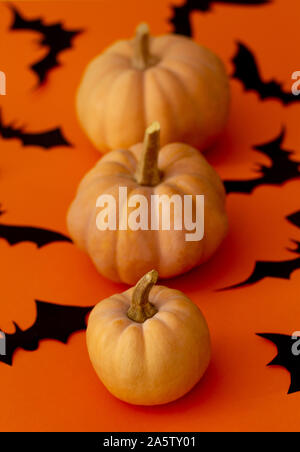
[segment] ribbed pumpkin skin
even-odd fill
[[[175,400],[187,393],[202,377],[208,366],[210,359],[210,340],[209,331],[205,320],[199,309],[181,292],[161,286],[155,286],[150,293],[149,301],[158,309],[158,314],[141,324],[130,320],[127,316],[133,289],[102,301],[95,307],[89,318],[87,332],[87,345],[91,361],[96,372],[103,383],[112,394],[126,402],[139,405],[154,405],[167,403]]]
[[[161,144],[176,142],[184,142],[201,150],[205,149],[213,143],[225,126],[228,116],[230,94],[228,77],[220,59],[208,49],[195,43],[189,38],[172,35],[168,35],[150,39],[150,52],[159,58],[159,63],[143,71],[133,68],[133,41],[120,41],[109,48],[89,64],[85,72],[77,93],[77,114],[83,128],[94,145],[102,152],[120,148],[127,148],[143,140],[145,130],[153,121],[157,121],[162,125]]]
[[[157,269],[161,278],[169,278],[186,272],[210,258],[219,246],[227,232],[228,225],[225,207],[225,192],[224,187],[218,175],[197,150],[186,145],[174,143],[163,147],[159,153],[158,164],[163,176],[160,184],[154,187],[139,186],[134,177],[138,160],[143,148],[142,143],[128,150],[113,151],[104,156],[80,183],[76,197],[69,209],[67,221],[70,234],[75,243],[89,254],[99,272],[106,277],[114,281],[135,284],[142,276],[153,268]],[[145,195],[150,207],[152,194],[182,195],[205,195],[205,231],[203,240],[190,242],[185,240],[186,230],[154,231],[150,230],[126,231],[99,231],[96,225],[96,218],[101,209],[96,207],[96,199],[104,193],[113,195],[118,203],[118,195],[119,187],[128,187],[128,197],[137,194]],[[174,224],[171,216],[171,230]],[[151,211],[148,218],[151,219]]]

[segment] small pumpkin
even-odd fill
[[[93,366],[101,381],[114,396],[128,403],[140,405],[154,405],[163,404],[176,400],[191,390],[204,374],[210,361],[210,335],[205,319],[196,305],[181,292],[161,286],[155,286],[159,274],[153,270],[145,275],[138,283],[136,287],[102,301],[94,308],[89,318],[86,337],[89,355]]]
[[[153,268],[157,268],[161,278],[168,278],[179,275],[208,260],[214,253],[226,235],[228,226],[225,204],[225,192],[223,184],[215,171],[198,151],[185,144],[170,144],[160,149],[159,140],[160,128],[158,123],[154,123],[146,131],[144,144],[139,144],[128,150],[116,150],[102,157],[96,165],[83,179],[79,186],[76,197],[69,209],[67,221],[70,234],[74,242],[89,254],[99,272],[106,277],[114,281],[135,284],[142,276]],[[195,214],[196,195],[204,195],[204,235],[203,240],[187,241],[188,228],[183,224],[182,230],[175,230],[174,210],[171,209],[170,230],[163,230],[161,221],[158,230],[153,230],[150,225],[151,211],[149,211],[149,230],[143,230],[142,226],[136,230],[129,228],[122,230],[117,226],[116,230],[98,230],[97,218],[101,208],[96,206],[98,197],[103,194],[112,196],[119,206],[119,187],[127,188],[127,201],[117,214],[121,216],[124,210],[132,211],[131,202],[134,195],[143,195],[150,206],[154,195],[162,196],[166,195],[170,200],[175,194],[184,201],[185,194],[193,197],[193,214]],[[163,214],[160,208],[160,220]]]
[[[137,29],[135,39],[128,41],[120,41],[111,46],[102,54],[93,59],[86,69],[78,90],[76,103],[79,121],[90,139],[101,152],[119,148],[127,148],[143,140],[144,131],[153,121],[158,120],[162,127],[161,145],[176,141],[183,142],[202,150],[210,146],[221,133],[226,123],[228,116],[230,94],[229,87],[229,80],[222,62],[216,55],[206,48],[193,42],[190,38],[177,35],[168,35],[150,38],[149,27],[142,23]]]

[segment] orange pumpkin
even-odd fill
[[[136,287],[102,301],[93,310],[88,321],[87,336],[87,345],[90,358],[96,373],[109,391],[118,398],[129,403],[141,405],[154,405],[167,403],[175,400],[187,393],[202,377],[208,366],[210,359],[210,340],[209,331],[205,320],[199,309],[181,292],[161,286],[154,286],[158,277],[157,271],[151,271],[140,280]]]
[[[188,38],[176,35],[167,35],[154,38],[150,38],[148,25],[142,24],[137,30],[134,40],[117,42],[96,58],[88,65],[79,88],[77,98],[77,114],[83,128],[96,147],[103,153],[112,149],[127,148],[143,140],[144,129],[157,119],[162,127],[161,145],[176,141],[184,142],[201,150],[206,149],[219,135],[227,122],[230,93],[229,94],[229,82],[223,64],[217,56],[206,48],[197,44]]]
[[[159,150],[159,138],[160,128],[158,123],[154,123],[146,132],[144,145],[140,143],[128,150],[116,150],[104,156],[84,178],[80,184],[76,197],[68,212],[68,226],[70,234],[76,244],[89,254],[99,272],[108,278],[118,282],[122,281],[129,284],[134,284],[146,273],[154,267],[158,269],[161,278],[169,278],[185,272],[207,260],[214,254],[227,232],[227,217],[225,209],[225,191],[222,183],[215,171],[198,151],[185,144],[169,144]],[[162,221],[162,204],[159,204],[159,225],[155,231],[151,226],[147,231],[141,226],[134,229],[128,227],[128,223],[122,228],[99,230],[97,223],[102,208],[96,206],[98,197],[103,194],[112,196],[118,207],[120,200],[119,187],[127,189],[127,202],[117,214],[119,219],[123,216],[125,209],[131,214],[135,195],[144,195],[149,207],[149,225],[152,213],[151,206],[153,195],[167,195],[167,200],[177,194],[184,206],[184,195],[190,195],[193,202],[193,216],[196,210],[196,195],[205,195],[204,217],[205,229],[203,240],[188,241],[186,235],[192,230],[184,224],[180,230],[176,230],[175,208],[170,210],[170,226],[168,231],[164,229]],[[108,217],[113,207],[109,205],[107,212]]]

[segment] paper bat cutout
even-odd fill
[[[10,28],[12,30],[24,30],[35,31],[39,33],[43,36],[39,43],[40,45],[48,48],[47,54],[40,60],[30,66],[30,67],[38,77],[39,85],[40,85],[46,81],[49,71],[56,67],[60,66],[58,59],[60,53],[67,49],[72,48],[72,40],[83,30],[68,30],[64,29],[63,24],[59,22],[51,25],[46,25],[42,19],[35,19],[33,20],[27,19],[17,10],[15,6],[10,6],[13,14],[13,21]]]
[[[170,22],[174,27],[174,33],[192,37],[192,29],[190,19],[190,14],[194,11],[206,12],[210,11],[214,4],[223,4],[245,6],[254,6],[263,5],[268,3],[272,0],[186,0],[182,6],[172,7],[173,11],[173,16],[170,20]]]
[[[19,139],[24,147],[29,146],[36,146],[41,147],[47,150],[54,147],[65,146],[72,146],[66,139],[63,135],[61,129],[57,128],[36,133],[26,132],[21,128],[16,127],[12,124],[6,126],[3,122],[1,111],[0,113],[0,134],[3,139]]]
[[[288,392],[290,394],[300,391],[300,337],[294,337],[286,335],[278,334],[265,333],[257,334],[257,335],[268,340],[272,342],[276,345],[278,352],[277,356],[267,365],[270,366],[276,365],[284,367],[290,373],[291,379],[291,383]]]
[[[291,276],[295,271],[300,269],[300,246],[300,242],[293,240],[291,241],[296,245],[296,249],[288,249],[299,256],[298,258],[282,261],[257,261],[254,269],[252,273],[249,278],[242,282],[226,288],[220,290],[222,291],[234,289],[243,287],[254,284],[268,277],[272,278],[276,278],[289,280]],[[300,211],[299,211],[287,217],[287,220],[291,223],[300,228]]]
[[[60,233],[53,231],[45,229],[33,227],[25,226],[18,226],[12,225],[0,224],[0,239],[4,239],[12,246],[19,243],[26,242],[31,242],[37,245],[38,248],[41,248],[46,245],[56,242],[67,242],[72,243],[72,240],[68,237]]]
[[[10,365],[13,363],[13,356],[17,349],[22,349],[28,351],[33,351],[38,350],[39,342],[46,339],[56,340],[62,343],[66,344],[68,340],[73,333],[85,330],[86,327],[85,318],[92,308],[88,307],[67,306],[54,304],[35,300],[37,313],[35,323],[29,328],[23,331],[15,324],[16,331],[12,334],[5,334],[6,350],[6,355],[0,355],[0,362]]]
[[[238,43],[238,50],[233,59],[233,63],[235,68],[233,77],[242,82],[243,85],[246,91],[253,91],[257,92],[261,100],[270,99],[276,99],[281,101],[285,105],[300,101],[300,97],[293,95],[292,91],[286,92],[284,91],[281,84],[274,80],[264,82],[261,77],[255,58],[251,51],[243,43]]]
[[[227,193],[240,193],[251,194],[255,188],[264,185],[281,185],[286,182],[300,177],[300,162],[294,161],[289,158],[294,152],[283,149],[282,144],[285,137],[285,131],[283,130],[281,134],[271,142],[264,144],[255,146],[254,149],[267,156],[271,162],[271,166],[260,165],[256,171],[260,173],[260,176],[256,178],[244,180],[228,180],[224,182]]]

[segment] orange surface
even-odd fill
[[[0,430],[165,431],[299,430],[299,393],[287,395],[290,377],[286,369],[266,366],[276,353],[275,346],[254,334],[260,332],[291,334],[300,329],[300,271],[295,271],[290,281],[269,278],[249,287],[222,292],[216,290],[244,280],[251,274],[255,261],[293,259],[291,238],[300,241],[300,230],[285,220],[286,216],[299,210],[300,184],[296,179],[281,187],[261,186],[250,195],[230,194],[228,198],[230,233],[219,251],[209,263],[167,283],[172,287],[182,290],[201,308],[210,326],[213,344],[213,359],[205,378],[192,392],[182,399],[167,406],[148,408],[129,406],[110,395],[98,380],[88,359],[84,333],[75,333],[66,345],[53,341],[43,341],[36,352],[16,351],[12,368],[0,362],[1,403]],[[43,17],[47,23],[63,21],[67,29],[84,29],[83,33],[74,39],[74,47],[59,55],[61,66],[52,71],[46,84],[36,90],[36,76],[27,68],[46,52],[38,44],[38,34],[26,31],[8,32],[12,13],[3,2],[0,6],[0,69],[7,75],[7,96],[0,96],[0,105],[5,123],[14,121],[34,132],[60,126],[73,147],[59,147],[46,151],[37,147],[22,147],[18,140],[0,140],[0,201],[5,212],[0,222],[36,226],[67,233],[65,215],[80,178],[100,157],[78,126],[74,108],[74,95],[83,70],[89,60],[117,38],[131,36],[137,23],[143,20],[148,21],[154,34],[172,31],[168,20],[171,16],[170,3],[181,4],[180,0],[102,0],[91,2],[20,2],[15,4],[27,18]],[[26,329],[35,321],[35,299],[69,305],[88,306],[124,288],[99,276],[86,255],[69,243],[55,243],[38,250],[32,242],[12,246],[0,239],[0,330],[14,332],[14,322]],[[236,51],[236,41],[242,41],[254,51],[264,79],[282,81],[287,91],[291,89],[291,73],[300,69],[299,52],[299,0],[275,0],[269,6],[245,7],[217,4],[209,14],[193,13],[192,20],[196,40],[218,52],[232,74],[231,60]],[[287,127],[284,148],[294,150],[294,160],[300,160],[299,103],[284,106],[277,100],[261,101],[256,93],[244,91],[240,82],[231,80],[233,98],[230,121],[223,140],[206,155],[224,179],[256,177],[257,163],[269,164],[267,159],[253,150],[253,146],[277,138],[282,126]]]

